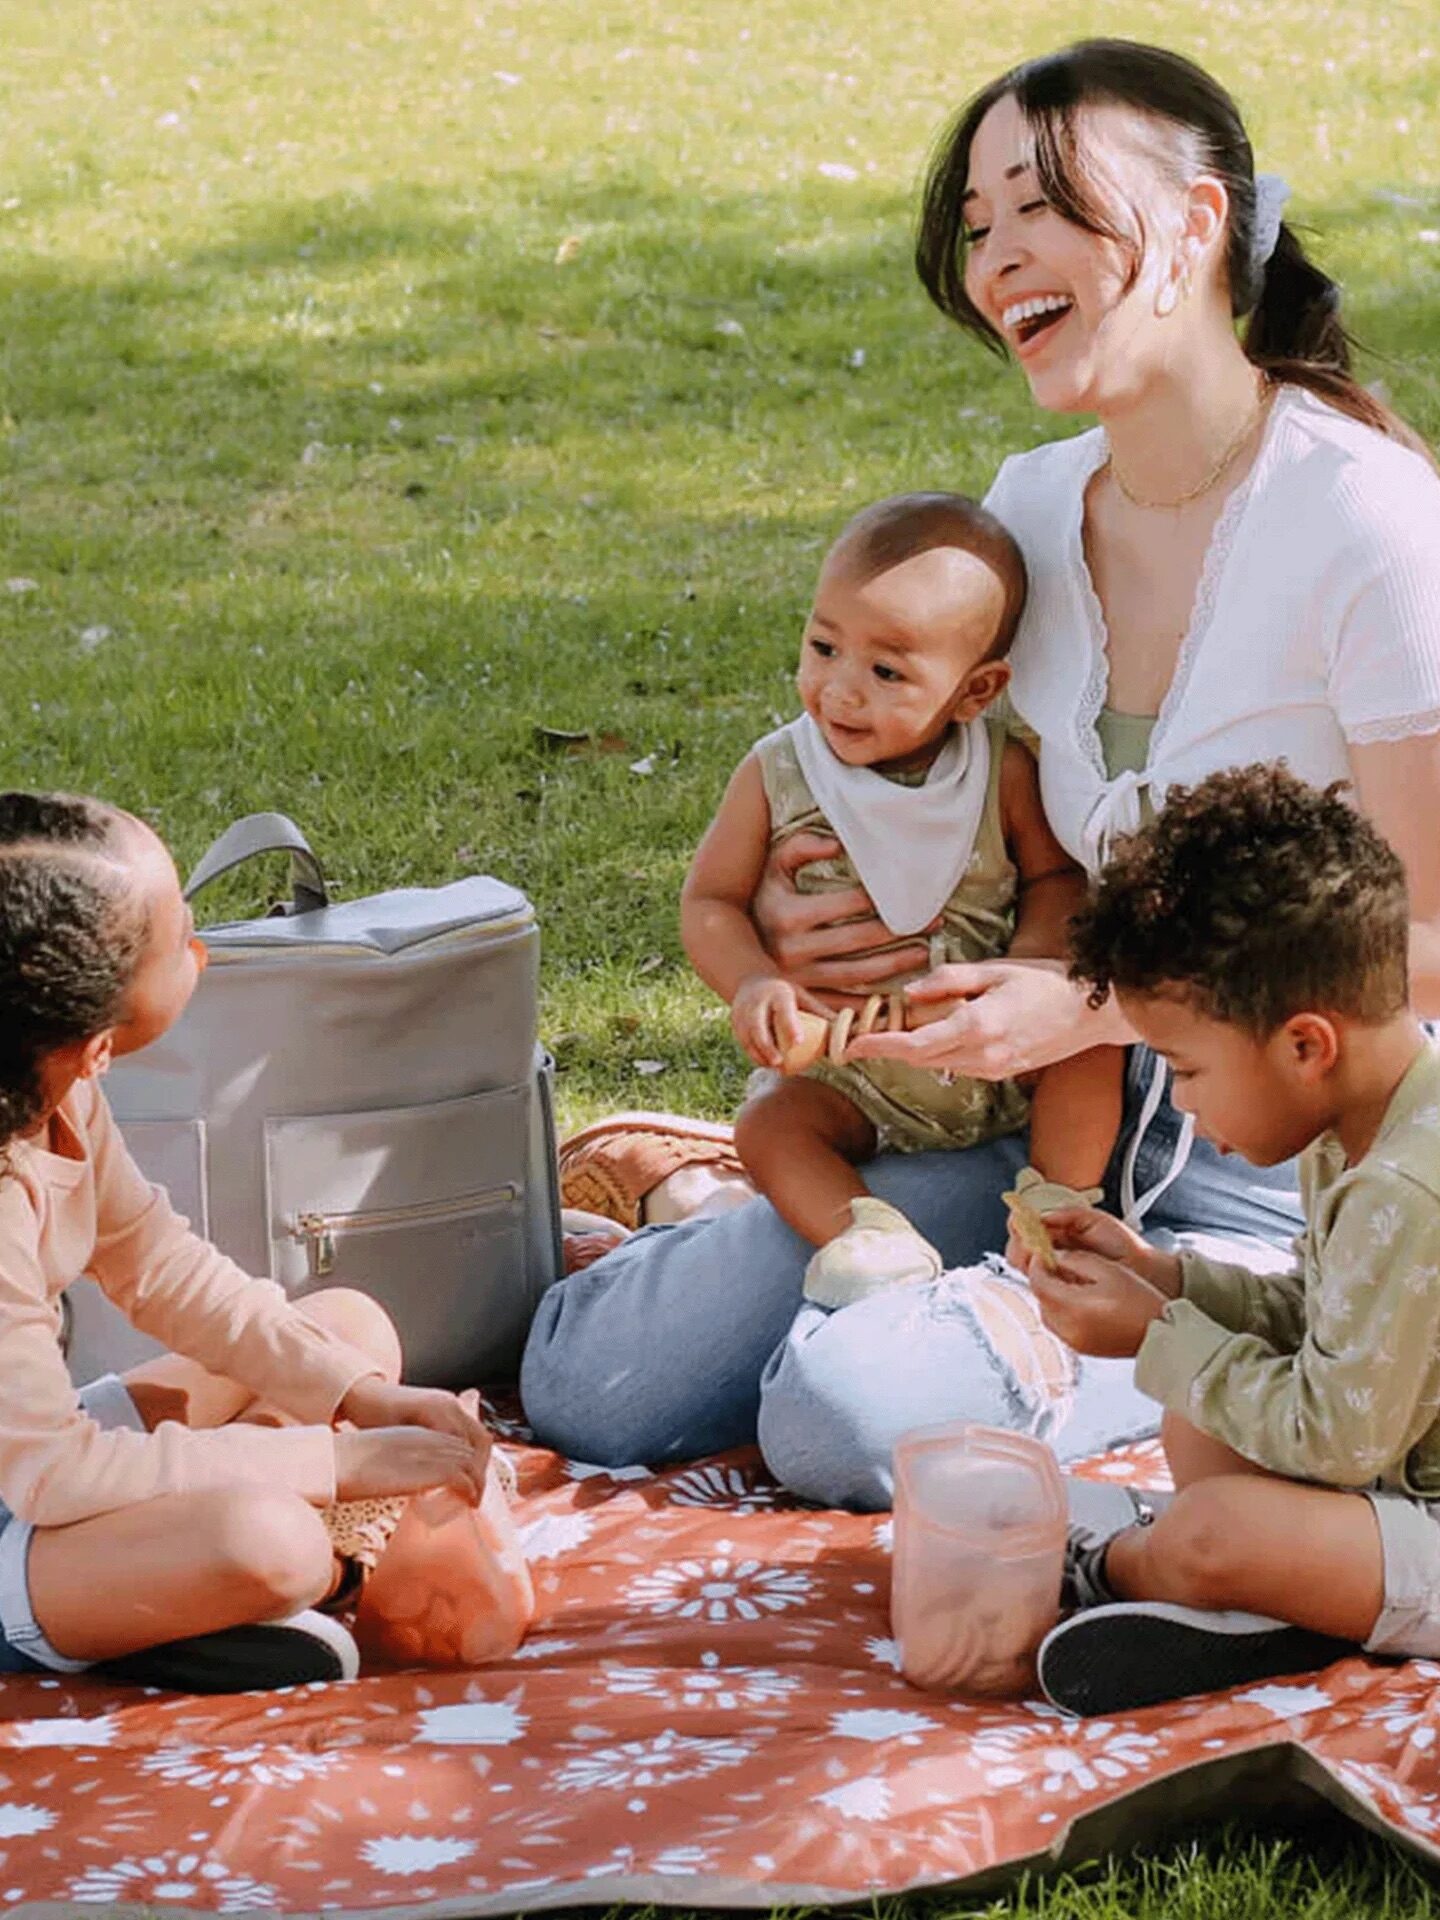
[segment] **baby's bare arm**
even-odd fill
[[[770,816],[760,766],[752,753],[738,767],[692,861],[681,893],[680,924],[684,947],[698,974],[729,1004],[743,981],[756,975],[778,977],[780,971],[761,943],[749,909],[765,863],[770,833]]]
[[[1080,1190],[1101,1186],[1122,1121],[1124,1050],[1113,1046],[1087,1050],[1040,1070],[1032,1093],[1030,1120],[1030,1161],[1046,1179]]]
[[[1085,875],[1057,840],[1044,814],[1035,759],[1025,747],[1013,740],[1007,743],[1001,772],[1000,797],[1002,824],[1006,844],[1019,875],[1019,897],[1016,928],[1008,950],[1010,958],[1064,958],[1069,949],[1068,922],[1085,897]]]

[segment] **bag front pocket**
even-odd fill
[[[407,1379],[423,1384],[470,1385],[512,1373],[529,1315],[524,1269],[523,1200],[529,1088],[519,1087],[418,1107],[358,1114],[276,1117],[264,1124],[273,1275],[294,1298],[331,1286],[355,1287],[386,1307],[401,1337]]]

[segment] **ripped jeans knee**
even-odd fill
[[[820,1504],[878,1511],[889,1507],[893,1495],[892,1450],[896,1439],[915,1428],[959,1419],[1050,1438],[1066,1426],[1083,1373],[1075,1355],[1043,1326],[1035,1300],[1021,1279],[993,1267],[959,1269],[930,1284],[898,1287],[832,1313],[812,1305],[803,1309],[768,1364],[762,1384],[758,1440],[771,1470],[791,1492]]]

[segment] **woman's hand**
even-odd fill
[[[924,967],[928,961],[928,942],[922,937],[897,948],[864,889],[856,887],[801,894],[795,886],[795,874],[804,865],[837,857],[842,850],[838,841],[826,835],[800,832],[771,850],[749,909],[765,947],[785,975],[797,988],[809,988],[827,1010],[863,999],[877,982]]]
[[[912,1020],[923,1021],[905,1034],[873,1033],[851,1041],[847,1053],[853,1059],[892,1058],[934,1071],[947,1071],[986,1081],[1013,1078],[1101,1044],[1124,1044],[1132,1037],[1112,1009],[1089,1008],[1084,989],[1068,980],[1063,960],[1001,960],[943,965],[905,989]]]
[[[339,1432],[335,1435],[336,1489],[339,1500],[382,1498],[447,1486],[471,1506],[478,1506],[483,1496],[489,1452],[489,1441],[479,1450],[458,1434],[434,1431],[421,1426],[405,1425]]]

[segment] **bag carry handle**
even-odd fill
[[[185,882],[184,895],[188,901],[220,876],[254,857],[273,852],[290,852],[292,901],[282,912],[296,914],[324,909],[330,905],[329,888],[320,864],[303,832],[285,815],[275,812],[261,812],[238,819],[215,840],[203,855]]]

